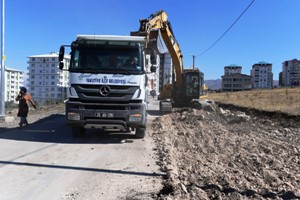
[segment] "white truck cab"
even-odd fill
[[[70,86],[67,90],[66,113],[66,124],[72,128],[72,132],[74,136],[79,136],[84,135],[86,129],[102,129],[106,131],[115,131],[122,132],[135,131],[136,138],[143,138],[145,135],[147,116],[148,91],[146,91],[147,81],[147,77],[145,67],[145,45],[146,41],[145,37],[137,36],[90,35],[78,35],[75,41],[70,45],[65,45],[61,46],[59,55],[60,69],[64,68],[63,60],[66,46],[71,48],[71,55],[70,66],[68,66],[69,73],[69,82]]]

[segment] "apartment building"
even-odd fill
[[[242,66],[239,66],[232,64],[228,66],[225,66],[224,69],[224,75],[220,78],[222,78],[222,91],[228,91],[228,92],[248,90],[252,89],[252,77],[248,75],[242,74]]]
[[[226,66],[224,68],[224,75],[235,74],[241,74],[242,70],[242,67],[240,66],[236,66],[238,65],[230,64],[232,65]]]
[[[252,88],[252,76],[247,75],[238,73],[234,73],[236,74],[231,74],[223,75],[222,78],[222,91],[232,92],[236,91],[251,90]]]
[[[300,84],[300,60],[294,59],[293,60],[289,60],[282,63],[282,73],[281,77],[282,81],[281,82],[282,86],[299,86]]]
[[[23,71],[7,67],[5,67],[5,96],[5,102],[10,102],[17,103],[15,100],[16,96],[17,97],[19,90],[20,87],[24,85],[24,78],[25,72]]]
[[[33,99],[37,102],[42,105],[49,103],[57,102],[62,101],[66,99],[66,89],[69,85],[68,78],[69,80],[69,75],[68,71],[63,70],[59,70],[58,65],[59,64],[58,57],[58,53],[49,53],[51,54],[37,55],[27,57],[28,59],[28,89],[31,94]],[[65,57],[65,66],[69,66],[70,57]]]
[[[260,62],[253,65],[251,70],[251,74],[253,78],[253,89],[272,88],[273,86],[273,80],[272,65],[271,63],[261,62]]]

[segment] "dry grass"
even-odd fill
[[[253,108],[266,111],[277,111],[285,113],[292,115],[300,115],[300,87],[295,88],[284,88],[276,89],[256,90],[236,92],[212,93],[209,94],[209,99],[222,103],[227,104],[231,104],[243,107],[249,108]]]

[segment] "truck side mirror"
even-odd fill
[[[153,73],[155,73],[159,65],[159,56],[160,55],[156,54],[156,51],[152,51],[150,55],[150,59],[151,63],[150,71]]]
[[[157,69],[157,67],[152,65],[150,68],[150,71],[153,73],[155,73]]]
[[[59,62],[59,68],[61,71],[64,67],[64,63],[63,62]]]
[[[150,58],[151,64],[153,65],[157,65],[157,58],[155,54],[153,53],[151,53]]]
[[[65,47],[63,46],[61,46],[59,52],[59,60],[60,62],[63,61],[65,52]]]
[[[59,52],[59,68],[61,71],[64,67],[64,63],[63,62],[65,50],[64,46],[61,46]]]

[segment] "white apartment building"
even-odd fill
[[[64,70],[60,70],[58,67],[59,63],[58,58],[58,53],[49,53],[51,54],[37,55],[27,57],[28,59],[28,89],[34,101],[35,101],[42,105],[49,103],[57,102],[62,101],[66,99],[66,89],[69,85],[68,78],[69,80],[69,75],[68,71]],[[65,57],[65,66],[69,66],[70,57]]]
[[[242,68],[241,66],[237,66],[237,65],[232,64],[228,66],[225,66],[224,69],[224,75],[237,74],[241,74],[242,72]]]
[[[19,90],[20,87],[23,86],[24,82],[24,71],[19,70],[7,67],[5,67],[5,102],[12,102],[17,103],[15,100],[16,96],[17,97]]]
[[[289,60],[282,63],[282,86],[299,86],[300,84],[300,60],[294,59],[293,60]]]
[[[258,62],[260,63],[257,63],[252,66],[251,75],[253,77],[252,82],[253,89],[266,88],[272,88],[273,86],[273,81],[272,64],[270,63],[262,62]]]

